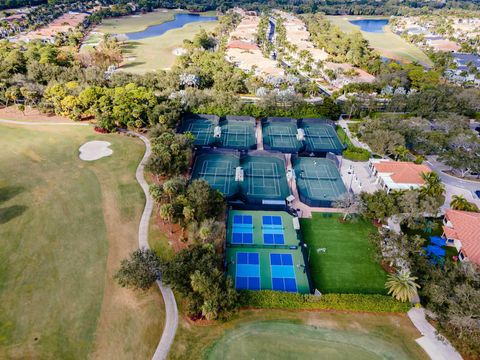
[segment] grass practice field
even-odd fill
[[[384,33],[374,33],[362,31],[362,34],[365,39],[369,41],[370,45],[380,53],[384,57],[406,62],[411,62],[416,61],[423,65],[431,66],[432,62],[422,50],[414,45],[409,43],[391,31],[390,27],[388,25],[384,27]],[[361,28],[350,23],[349,20],[370,19],[380,19],[383,17],[351,16],[326,16],[331,22],[339,27],[343,32],[353,32]]]
[[[170,357],[172,359],[226,359],[323,359],[333,360],[344,359],[428,359],[428,357],[414,340],[420,336],[406,315],[399,315],[322,312],[292,312],[280,310],[243,310],[232,320],[224,323],[220,322],[213,324],[195,325],[184,319],[181,320],[176,338]]]
[[[330,217],[325,217],[319,213],[313,213],[311,219],[300,219],[302,232],[305,242],[309,245],[310,268],[314,287],[322,292],[329,293],[377,293],[382,294],[386,292],[384,286],[386,279],[386,273],[374,259],[374,250],[369,241],[368,234],[376,229],[372,225],[362,220],[342,223],[338,220],[344,215],[334,214]]]
[[[1,124],[0,129],[0,143],[4,146],[0,158],[0,358],[65,359],[120,359],[151,358],[160,337],[163,326],[163,303],[156,289],[142,295],[120,288],[112,278],[121,260],[138,246],[137,234],[139,221],[145,198],[135,179],[135,170],[145,148],[139,140],[118,135],[100,135],[85,127],[47,126],[26,127]],[[90,163],[78,159],[78,148],[85,142],[94,139],[112,142],[113,155]]]
[[[174,63],[177,56],[173,53],[176,49],[181,48],[184,40],[191,40],[202,28],[207,31],[211,31],[216,27],[217,21],[211,22],[202,22],[190,23],[180,28],[167,31],[163,35],[136,41],[125,41],[122,47],[123,50],[125,63],[121,69],[133,73],[142,73],[162,69],[169,69]],[[173,20],[175,14],[186,13],[178,10],[160,10],[158,11],[144,14],[105,20],[102,24],[95,28],[95,32],[111,34],[123,34],[133,32],[141,31],[152,25],[162,24],[167,21]],[[88,39],[84,47],[84,51],[92,48],[87,45],[96,43],[97,35],[92,34],[93,39]],[[213,12],[200,13],[205,16],[213,16]]]

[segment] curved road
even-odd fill
[[[166,318],[164,330],[162,336],[152,359],[155,360],[161,360],[166,359],[174,339],[178,325],[178,311],[174,295],[171,289],[164,286],[160,280],[157,280],[157,284],[161,292],[164,299]],[[144,169],[147,161],[151,153],[151,144],[147,137],[134,132],[129,131],[126,133],[139,137],[145,143],[146,149],[143,157],[136,171],[136,178],[145,193],[146,203],[141,219],[139,227],[139,247],[142,249],[149,249],[148,234],[149,222],[153,208],[154,203],[149,191],[149,187],[144,176]]]
[[[164,330],[162,336],[153,356],[152,360],[161,360],[166,359],[174,339],[178,325],[178,311],[174,295],[171,289],[164,286],[160,280],[157,280],[157,284],[162,294],[164,300],[165,306],[166,317]],[[136,170],[136,179],[144,191],[146,202],[139,226],[138,236],[139,248],[144,249],[149,249],[148,236],[149,222],[154,205],[153,200],[149,193],[149,187],[144,176],[144,171],[145,165],[151,153],[151,144],[147,137],[137,133],[129,131],[124,131],[129,134],[138,137],[144,142],[146,149],[143,157]],[[28,122],[0,119],[0,123],[23,125],[57,125],[80,126],[88,126],[90,124],[69,122]]]

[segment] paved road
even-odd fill
[[[348,123],[353,123],[353,121],[347,120],[346,120],[341,116],[338,122],[338,125],[342,127],[351,141],[354,146],[365,149],[371,152],[372,152],[370,148],[367,144],[364,143],[359,141],[356,137],[352,135],[348,127]]]
[[[467,180],[463,180],[453,176],[444,173],[443,170],[449,170],[450,168],[444,164],[437,160],[437,156],[428,156],[426,162],[434,171],[438,173],[441,179],[445,184],[458,187],[466,190],[471,191],[480,190],[480,182],[471,181]]]
[[[409,318],[417,329],[423,336],[415,341],[422,347],[432,360],[462,360],[461,356],[446,339],[438,335],[436,329],[425,319],[425,312],[423,308],[412,308],[408,313]]]
[[[162,294],[164,300],[166,317],[165,325],[163,333],[152,360],[161,360],[166,359],[174,339],[178,325],[178,310],[174,295],[171,289],[165,286],[158,279],[157,284]],[[140,134],[128,131],[128,133],[138,137],[145,143],[146,148],[145,153],[136,171],[136,178],[145,193],[146,203],[141,219],[139,227],[139,247],[143,249],[149,249],[148,234],[149,223],[154,203],[149,191],[149,187],[144,176],[144,171],[145,165],[151,153],[151,144],[147,137]]]

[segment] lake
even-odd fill
[[[362,20],[350,20],[348,21],[352,24],[360,27],[361,31],[373,33],[382,33],[384,32],[383,27],[388,24],[388,20],[386,19],[364,19]]]
[[[159,36],[170,30],[180,28],[187,24],[195,22],[205,22],[216,21],[219,19],[215,16],[201,16],[198,14],[176,14],[173,20],[165,22],[161,24],[150,26],[143,31],[126,33],[127,38],[130,40],[142,40],[147,38]]]

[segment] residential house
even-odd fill
[[[395,190],[404,190],[417,189],[423,186],[425,182],[422,175],[432,171],[427,165],[404,161],[394,161],[382,159],[371,159],[369,162],[369,167],[372,175],[376,178],[379,185],[388,192]]]
[[[443,236],[446,238],[447,245],[451,246],[455,246],[459,254],[459,259],[463,261],[469,261],[478,265],[480,265],[480,213],[479,213],[448,209],[445,213],[443,230],[444,232]]]

